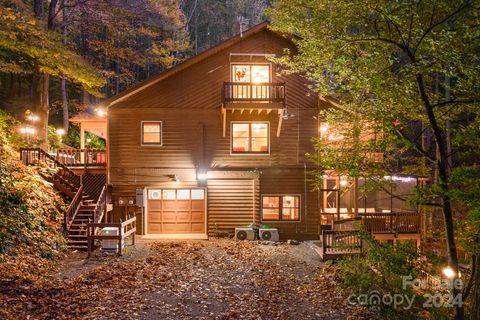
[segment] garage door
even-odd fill
[[[205,233],[205,189],[148,189],[148,195],[147,234],[171,234],[194,233]]]

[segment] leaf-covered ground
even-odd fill
[[[294,246],[286,244],[276,245],[265,245],[253,242],[237,242],[229,240],[212,240],[208,241],[173,242],[155,242],[147,245],[146,249],[136,249],[122,258],[104,257],[82,260],[66,261],[55,272],[50,263],[40,265],[28,273],[20,267],[8,275],[6,268],[0,269],[0,305],[4,306],[0,311],[0,318],[5,319],[229,319],[368,319],[363,310],[348,305],[345,298],[336,287],[328,270],[319,260],[315,253],[305,244]]]

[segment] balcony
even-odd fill
[[[226,109],[247,109],[251,110],[260,109],[281,109],[285,108],[285,83],[263,83],[241,82],[224,82],[222,90],[222,101]]]

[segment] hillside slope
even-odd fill
[[[17,148],[23,144],[17,134],[18,123],[1,110],[0,112],[0,261],[12,256],[29,255],[44,258],[53,258],[63,250],[65,242],[61,232],[62,214],[65,204],[52,187],[39,176],[34,168],[24,166],[19,160],[19,154]]]

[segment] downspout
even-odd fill
[[[305,233],[308,233],[308,224],[307,217],[308,213],[307,209],[308,207],[307,203],[308,198],[307,191],[307,167],[305,161],[304,164],[304,189],[305,199],[304,203],[305,221]]]

